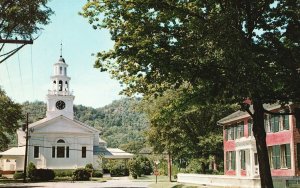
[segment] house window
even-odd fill
[[[39,158],[39,146],[34,146],[34,158]]]
[[[253,128],[253,120],[252,119],[248,119],[248,136],[252,136],[253,134],[252,130]]]
[[[281,116],[280,119],[280,130],[289,130],[289,115],[283,115],[285,116]]]
[[[290,148],[290,144],[284,144],[286,145],[282,145],[280,146],[281,160],[281,168],[291,168],[291,159]]]
[[[57,146],[57,158],[64,158],[65,156],[65,147],[63,146]]]
[[[257,164],[258,166],[258,154],[256,153],[254,153],[254,158],[255,162],[254,160],[256,166]]]
[[[297,143],[297,159],[298,165],[298,169],[300,169],[300,143]]]
[[[82,158],[86,158],[86,147],[82,147]]]
[[[55,158],[55,146],[52,146],[52,158]]]
[[[235,128],[236,127],[228,127],[227,130],[228,136],[228,140],[234,140]]]
[[[245,166],[246,158],[245,154],[245,150],[241,150],[240,152],[241,154],[241,169],[245,170],[246,169]]]
[[[271,132],[271,128],[270,121],[269,122],[270,115],[265,115],[264,117],[264,121],[265,131],[267,132]]]
[[[236,138],[238,138],[244,137],[244,122],[242,121],[243,122],[239,122],[237,125],[236,130],[236,135],[237,133]]]
[[[226,152],[226,169],[229,170],[235,170],[235,151],[228,151],[230,152]]]
[[[270,160],[271,168],[275,169],[286,168],[291,168],[291,157],[290,148],[290,144],[286,144],[282,145],[276,145],[268,147],[268,151]]]
[[[269,146],[268,149],[268,155],[270,168],[273,168],[273,164],[272,155],[273,157],[272,152],[272,146]]]
[[[270,115],[270,121],[269,119],[271,126],[271,132],[278,132],[279,130],[279,116]]]

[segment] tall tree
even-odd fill
[[[115,77],[128,86],[124,90],[125,94],[142,93],[146,95],[159,93],[169,88],[177,87],[183,82],[188,82],[195,87],[194,97],[199,99],[199,103],[211,103],[218,102],[230,104],[241,103],[247,98],[252,100],[254,112],[248,111],[253,119],[253,130],[256,141],[261,181],[261,187],[273,187],[266,144],[266,133],[264,129],[264,112],[263,103],[270,103],[279,102],[284,104],[290,101],[299,103],[300,90],[298,86],[300,82],[300,77],[297,71],[300,64],[300,11],[300,0],[256,0],[252,1],[246,0],[235,1],[199,0],[184,1],[180,0],[140,0],[130,1],[110,0],[94,0],[86,3],[81,14],[88,18],[94,29],[108,28],[115,43],[112,50],[97,53],[95,66],[104,71],[108,70]]]
[[[175,91],[173,90],[168,90],[163,96],[155,98],[154,97],[144,101],[144,109],[147,113],[150,121],[150,127],[146,134],[150,143],[153,147],[155,152],[161,152],[159,153],[167,152],[172,154],[173,159],[179,159],[190,160],[195,158],[203,160],[203,165],[207,163],[210,159],[210,157],[216,157],[217,162],[223,160],[222,139],[223,138],[221,126],[216,126],[218,120],[226,114],[233,112],[233,107],[218,105],[199,105],[189,98],[189,94],[186,94],[183,90],[184,86]]]
[[[0,151],[7,149],[8,145],[10,142],[9,135],[15,134],[15,132],[19,126],[18,121],[24,118],[22,115],[21,105],[14,103],[5,93],[0,87]]]
[[[0,0],[0,39],[1,41],[0,52],[2,51],[4,46],[8,39],[30,40],[34,40],[32,35],[36,33],[41,30],[41,26],[49,23],[49,16],[53,13],[51,9],[46,6],[48,0]],[[23,46],[21,46],[5,54],[9,57],[11,55],[17,50]],[[4,57],[0,63],[5,59]]]

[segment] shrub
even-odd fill
[[[79,168],[80,169],[76,169],[73,173],[73,180],[82,181],[88,181],[91,175],[88,171],[87,169]]]
[[[30,180],[33,181],[46,181],[53,180],[55,178],[55,174],[53,170],[49,169],[34,169],[32,172],[32,174]]]
[[[118,160],[111,160],[107,161],[106,165],[105,165],[112,177],[113,176],[127,176],[129,175],[129,171],[126,167],[125,169],[125,165],[124,161]]]
[[[34,172],[36,169],[36,167],[31,161],[28,165],[28,169],[27,167],[28,171],[28,178],[32,181],[36,181],[34,180],[35,178]]]
[[[103,173],[99,170],[95,170],[93,173],[93,177],[98,177],[99,178],[103,177]]]
[[[13,175],[13,179],[22,179],[24,177],[24,173],[22,172],[17,172]]]
[[[73,174],[73,170],[54,170],[55,176],[58,177],[71,177]]]
[[[153,168],[150,161],[147,157],[141,156],[139,157],[138,158],[139,162],[140,160],[141,169],[141,173],[145,175],[149,175],[153,172]]]
[[[141,163],[140,165],[140,160],[138,160],[135,156],[134,158],[129,160],[128,164],[129,168],[129,171],[132,177],[135,179],[138,177],[136,176],[141,176],[142,172]]]

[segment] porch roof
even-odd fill
[[[93,154],[96,155],[101,155],[105,158],[110,159],[129,159],[133,157],[133,154],[129,153],[126,152],[120,149],[116,148],[108,148],[104,147],[94,146],[93,150]]]
[[[11,148],[5,151],[0,153],[0,155],[5,156],[25,156],[25,147],[15,147]]]

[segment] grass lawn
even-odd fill
[[[133,179],[130,175],[130,179],[134,181],[148,181],[155,182],[156,180],[156,176],[152,175],[145,175],[147,176],[138,177],[137,179]],[[169,180],[168,176],[157,176],[157,182],[169,182]],[[174,179],[173,181],[175,181]]]

